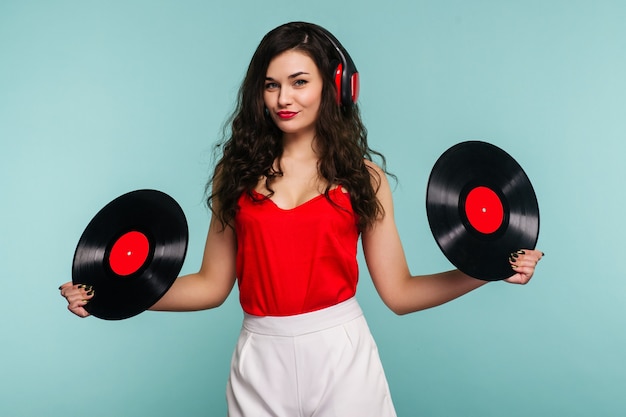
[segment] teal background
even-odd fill
[[[373,288],[362,259],[359,298],[377,340],[399,416],[623,416],[626,412],[624,243],[626,104],[626,5],[620,1],[329,1],[272,3],[249,0],[197,1],[0,1],[0,275],[0,416],[224,416],[224,387],[241,317],[235,291],[220,309],[191,313],[145,313],[125,321],[81,320],[68,313],[56,287],[71,278],[71,262],[78,239],[88,222],[109,200],[137,188],[156,188],[173,196],[182,206],[190,224],[189,249],[182,273],[195,271],[199,267],[209,215],[203,204],[203,188],[212,166],[212,151],[251,56],[261,37],[273,27],[291,20],[313,21],[331,30],[349,50],[361,73],[362,88],[360,102],[372,146],[387,155],[389,167],[400,179],[394,190],[397,222],[413,274],[450,269],[429,231],[424,204],[428,175],[438,156],[453,144],[466,140],[485,140],[506,150],[521,164],[534,185],[542,216],[538,247],[546,253],[532,282],[524,287],[494,283],[444,306],[399,318],[385,308]]]

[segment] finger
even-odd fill
[[[86,317],[90,315],[84,307],[95,295],[95,292],[91,286],[82,284],[75,285],[70,283],[61,286],[61,295],[65,297],[68,303],[67,310],[80,317]]]
[[[522,258],[518,258],[513,261],[510,261],[512,267],[521,268],[530,268],[534,269],[536,266],[538,261],[534,259],[526,257]],[[514,270],[518,271],[517,269]]]
[[[522,281],[527,282],[531,279],[534,274],[534,267],[518,266],[513,266],[512,268],[514,273],[519,276],[521,282]]]
[[[68,305],[68,310],[74,314],[82,318],[88,317],[90,315],[88,311],[84,308],[84,305],[86,305],[86,301],[82,306],[80,305],[74,306]]]
[[[520,258],[510,259],[509,260],[512,270],[518,273],[530,274],[534,273],[534,271],[538,261],[530,258],[526,258],[518,257]]]
[[[64,285],[60,287],[60,291],[62,296],[68,299],[79,294],[83,296],[93,291],[93,286],[83,284],[69,285],[64,284]]]
[[[73,289],[67,290],[65,296],[70,304],[77,301],[84,300],[90,300],[95,294],[93,287],[84,285],[79,285],[78,287]]]
[[[510,278],[508,282],[512,282],[521,284],[525,284],[529,282],[533,275],[535,270],[534,263],[530,264],[527,260],[525,261],[519,260],[511,264],[511,268],[515,275]]]
[[[93,298],[95,294],[92,289],[92,291],[85,293],[82,292],[74,293],[66,297],[69,306],[83,305],[85,304]]]
[[[73,286],[73,282],[70,281],[65,283],[60,286],[59,285],[59,290],[61,290],[62,292],[62,290]]]
[[[535,266],[544,255],[543,252],[534,250],[527,250],[523,249],[515,252],[511,253],[509,257],[509,261],[511,265],[520,266]]]
[[[525,256],[523,257],[526,257],[534,259],[537,261],[541,260],[541,258],[546,255],[541,251],[537,250],[536,250],[522,249],[516,252]]]
[[[59,287],[61,295],[66,298],[68,305],[67,307],[70,312],[82,318],[88,317],[91,314],[84,308],[93,297],[94,297],[95,293],[92,286],[81,284],[75,284],[72,282],[66,282]]]
[[[70,291],[76,290],[78,287],[78,285],[75,285],[71,282],[67,282],[63,284],[58,288],[62,296],[63,296]]]
[[[77,315],[81,317],[86,317],[89,315],[88,311],[84,308],[90,301],[94,296],[95,294],[93,290],[83,293],[85,289],[81,289],[81,292],[72,295],[68,300],[68,310]]]
[[[544,255],[543,251],[522,249],[510,254],[509,258],[509,262],[514,273],[515,274],[504,281],[511,283],[521,284],[523,285],[528,283],[532,279],[538,262]]]
[[[65,294],[76,287],[72,282],[67,282],[58,287],[60,294],[65,297]]]
[[[510,277],[504,280],[506,281],[506,282],[514,284],[519,284],[524,285],[528,283],[532,277],[532,275],[527,274],[521,271],[516,273]]]
[[[513,272],[515,272],[519,279],[518,278],[519,283],[525,284],[531,279],[535,271],[536,261],[525,259],[527,260],[518,260],[515,264],[511,264]]]

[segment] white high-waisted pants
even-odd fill
[[[310,313],[284,317],[262,317],[245,315],[241,332],[231,363],[231,372],[227,388],[228,416],[236,417],[396,417],[388,386],[375,343],[356,299],[352,298],[335,306]]]

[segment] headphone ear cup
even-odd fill
[[[337,104],[344,108],[349,108],[356,103],[359,92],[359,78],[357,69],[347,51],[333,35],[325,29],[319,26],[315,26],[330,43],[336,51],[337,58],[331,59],[330,63],[333,70],[333,75],[337,92]]]
[[[351,75],[350,80],[350,100],[352,104],[356,103],[358,99],[360,88],[360,84],[359,73],[355,72]]]
[[[333,60],[331,63],[331,68],[333,68],[333,77],[337,93],[337,103],[341,105],[342,104],[343,84],[343,67],[341,63],[337,60]]]

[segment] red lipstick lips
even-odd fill
[[[288,119],[293,118],[296,114],[297,116],[297,112],[287,111],[280,111],[276,114],[282,119]]]

